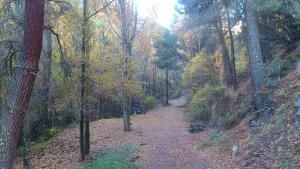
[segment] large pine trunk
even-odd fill
[[[222,22],[219,14],[217,14],[216,21],[215,26],[216,24],[216,29],[218,37],[219,42],[221,46],[222,53],[223,71],[224,79],[226,83],[228,86],[232,86],[233,84],[234,79],[233,76],[233,71],[231,62],[228,49],[225,42]]]
[[[16,148],[19,135],[30,99],[37,73],[41,50],[42,46],[43,26],[44,5],[44,1],[40,0],[39,1],[33,0],[26,0],[25,5],[25,23],[24,46],[24,61],[18,65],[14,73],[14,77],[8,91],[8,96],[0,115],[0,169],[11,169],[13,165],[13,161],[15,157]]]
[[[246,19],[247,23],[248,41],[248,49],[250,64],[251,73],[252,81],[253,93],[255,100],[255,105],[258,106],[261,104],[261,97],[259,93],[261,88],[264,84],[266,79],[266,77],[263,66],[263,62],[261,49],[260,45],[259,36],[255,14],[253,8],[253,0],[246,0]]]

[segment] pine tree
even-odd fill
[[[162,38],[162,39],[156,41],[154,45],[155,45],[156,51],[156,56],[159,58],[153,62],[159,69],[163,69],[165,71],[166,93],[166,100],[165,104],[168,104],[169,102],[169,71],[172,70],[178,69],[178,65],[176,64],[176,60],[175,58],[177,54],[177,50],[179,47],[178,41],[178,37],[176,35],[172,34],[167,30],[166,30]]]

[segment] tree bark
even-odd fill
[[[118,0],[119,10],[120,10],[121,28],[121,38],[124,51],[125,55],[125,62],[124,69],[123,82],[124,83],[126,83],[128,79],[128,61],[131,57],[132,59],[132,43],[134,36],[135,32],[132,33],[132,37],[130,36],[129,25],[129,21],[130,17],[127,12],[126,3],[125,5],[125,0]],[[123,121],[124,131],[129,132],[130,130],[130,114],[128,111],[128,98],[126,88],[123,83],[122,90],[123,100]]]
[[[41,60],[42,69],[43,83],[42,101],[43,105],[43,119],[42,119],[44,123],[46,128],[48,128],[52,127],[53,119],[52,114],[50,110],[51,100],[50,92],[51,88],[51,78],[52,72],[51,68],[52,64],[52,43],[51,30],[47,29],[45,29],[43,33],[43,44]],[[49,9],[51,7],[47,6],[50,4],[45,4],[45,15],[44,22],[45,20],[45,25],[49,24],[49,17],[48,15],[50,14]]]
[[[229,16],[229,12],[227,8],[226,10],[226,14],[228,26],[229,37],[230,41],[231,49],[231,57],[232,73],[232,84],[235,91],[236,91],[238,86],[237,81],[236,69],[235,58],[235,54],[234,39],[232,30],[231,25],[230,17]]]
[[[153,82],[153,96],[156,97],[156,67],[157,66],[153,65],[154,69],[153,67],[154,71],[153,69],[153,80],[152,78]]]
[[[168,69],[164,70],[166,71],[166,105],[170,104],[169,103],[169,73]]]
[[[226,83],[228,86],[232,86],[233,82],[233,72],[231,63],[227,46],[226,45],[224,37],[224,33],[222,29],[223,25],[222,26],[222,21],[220,20],[220,16],[221,15],[217,14],[218,15],[216,21],[216,29],[218,36],[219,42],[221,45],[222,53],[223,71],[224,79]]]
[[[86,39],[87,19],[87,0],[83,0],[83,12],[82,31],[82,36],[81,53],[82,51],[81,66],[80,85],[80,125],[79,123],[80,130],[79,128],[80,134],[80,153],[82,162],[84,160],[85,160],[86,151],[85,150],[86,147],[85,142],[86,137],[85,136],[85,123],[86,119],[85,116],[86,112],[86,108],[85,101],[86,103],[85,94],[85,90],[86,70],[86,46],[87,44]]]
[[[24,61],[19,65],[14,73],[14,77],[12,81],[4,107],[0,115],[0,169],[11,169],[13,165],[13,161],[15,157],[16,148],[19,135],[25,115],[30,99],[33,88],[36,75],[38,71],[38,67],[42,46],[43,27],[44,5],[44,1],[42,0],[38,1],[34,0],[25,0],[25,23],[24,46],[25,51],[24,54]]]
[[[261,49],[260,45],[259,36],[255,14],[253,8],[253,0],[246,0],[246,19],[247,23],[248,43],[248,49],[250,64],[251,73],[252,81],[253,94],[255,99],[255,104],[257,108],[261,103],[261,99],[260,90],[263,85],[264,85],[266,78],[265,72],[263,66],[263,62]]]

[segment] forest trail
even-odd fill
[[[133,144],[140,150],[140,154],[136,161],[141,164],[141,168],[146,169],[203,169],[202,163],[203,155],[201,156],[197,150],[197,145],[211,134],[211,131],[206,131],[196,134],[189,134],[186,129],[187,125],[184,118],[184,110],[185,98],[175,100],[171,101],[169,106],[159,106],[143,115],[132,116],[132,130],[129,134],[122,131],[122,119],[104,119],[91,123],[91,158],[99,155],[107,148],[122,146],[128,144]],[[33,168],[48,168],[52,169],[63,168],[68,168],[80,165],[79,156],[79,146],[78,142],[79,134],[78,128],[71,128],[65,130],[46,144],[43,149],[35,155],[31,161]],[[22,164],[22,158],[17,158],[15,168],[21,168]]]
[[[145,169],[170,169],[200,169],[204,168],[201,163],[196,146],[200,143],[200,141],[203,136],[198,134],[196,135],[189,134],[186,129],[187,124],[185,122],[183,114],[184,110],[185,98],[180,99],[171,101],[170,106],[162,107],[157,108],[149,112],[147,116],[149,116],[153,119],[149,120],[146,120],[142,123],[137,123],[136,128],[141,131],[144,135],[148,137],[147,144],[141,148],[142,152],[145,153],[146,162]],[[200,133],[203,134],[208,134],[206,133]]]

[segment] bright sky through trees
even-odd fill
[[[175,12],[175,8],[176,0],[135,0],[137,1],[139,13],[140,15],[145,17],[155,14],[157,19],[157,22],[164,27],[169,28],[173,20],[173,17]]]

